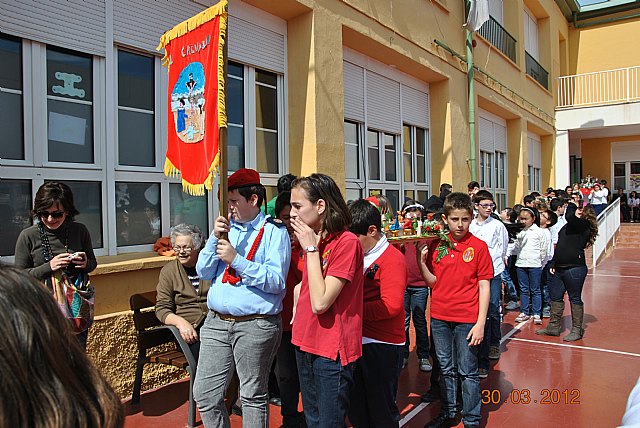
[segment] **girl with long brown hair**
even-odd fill
[[[555,336],[559,336],[561,331],[561,320],[565,306],[564,299],[564,293],[568,294],[571,308],[572,322],[571,333],[562,339],[569,342],[581,339],[584,333],[583,325],[584,305],[581,296],[588,269],[586,263],[584,251],[586,247],[593,245],[598,233],[598,225],[596,215],[591,204],[583,207],[581,201],[577,205],[570,203],[565,212],[567,223],[558,233],[558,240],[551,263],[550,274],[554,276],[549,288],[551,302],[550,321],[546,328],[537,330],[536,334]]]

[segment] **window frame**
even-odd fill
[[[23,138],[24,160],[0,159],[4,177],[8,179],[29,180],[31,184],[31,198],[45,181],[54,180],[100,182],[100,188],[102,247],[94,249],[95,255],[100,256],[152,251],[153,244],[117,246],[115,191],[115,182],[137,182],[158,184],[160,188],[160,200],[161,236],[166,236],[170,231],[171,205],[169,188],[171,184],[181,184],[181,179],[164,176],[164,164],[167,145],[167,112],[163,104],[166,100],[168,79],[166,68],[162,67],[160,56],[131,47],[115,44],[109,48],[105,57],[90,55],[92,67],[93,146],[94,160],[92,164],[80,163],[48,162],[47,115],[47,44],[19,37],[22,48],[22,86]],[[118,50],[154,58],[154,147],[156,163],[154,167],[118,165]],[[287,87],[286,74],[265,70],[277,75],[278,173],[261,173],[262,183],[266,186],[276,187],[278,177],[288,171],[287,108]],[[257,67],[238,62],[244,67],[245,77],[243,86],[245,153],[245,167],[256,168],[255,88],[255,72]],[[211,191],[207,192],[206,199],[207,230],[202,232],[209,235],[220,206],[217,199],[218,179]],[[0,257],[3,262],[14,262],[14,255]],[[65,49],[73,54],[88,55],[84,52]]]

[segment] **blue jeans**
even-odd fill
[[[427,330],[426,313],[426,309],[429,292],[428,287],[407,287],[404,296],[405,320],[405,331],[406,339],[404,347],[404,357],[408,358],[409,352],[410,340],[409,333],[410,321],[412,317],[415,330],[416,340],[416,351],[418,359],[425,359],[429,358],[429,339]]]
[[[527,315],[536,315],[541,316],[541,292],[540,285],[542,270],[543,268],[517,267],[517,273],[521,291],[521,312]],[[531,309],[531,301],[533,306]]]
[[[502,282],[506,285],[508,293],[508,300],[516,302],[518,301],[518,297],[516,287],[513,281],[509,272],[509,268],[510,267],[506,266],[504,271],[500,274]]]
[[[344,427],[349,408],[350,396],[350,391],[354,383],[354,373],[356,362],[342,366],[340,360],[333,360],[302,351],[296,347],[296,357],[300,382],[303,406],[306,422],[308,428],[323,428],[327,427],[338,428]]]
[[[544,267],[542,271],[541,278],[541,286],[542,306],[547,308],[550,304],[550,300],[549,289],[553,279],[552,275],[550,273],[551,261],[549,261]]]
[[[466,427],[479,426],[481,415],[481,405],[480,382],[478,375],[478,346],[469,346],[467,336],[474,324],[468,323],[460,323],[444,321],[432,318],[431,323],[431,329],[437,357],[442,370],[441,381],[441,413],[451,418],[455,417],[457,411],[456,404],[458,375],[462,384],[462,408],[463,422]]]
[[[238,322],[222,320],[211,310],[200,330],[200,353],[194,386],[194,395],[205,427],[230,427],[229,415],[224,404],[225,390],[231,382],[235,366],[240,382],[240,394],[242,406],[244,426],[268,428],[269,419],[268,386],[269,373],[281,338],[281,319],[279,315]]]
[[[490,284],[490,299],[485,326],[484,338],[479,347],[479,368],[489,369],[489,357],[489,346],[500,346],[501,332],[501,315],[500,311],[501,305],[501,293],[502,283],[500,274],[491,279]]]
[[[578,305],[583,305],[583,301],[581,299],[581,294],[588,270],[587,266],[577,266],[579,267],[563,268],[557,268],[550,289],[551,301],[562,302],[566,291],[568,295],[570,303]]]

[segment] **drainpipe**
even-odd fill
[[[470,156],[469,159],[471,170],[471,181],[477,181],[476,151],[476,134],[475,111],[474,78],[473,43],[473,33],[465,26],[466,63],[467,67],[468,106],[469,141]],[[465,0],[465,7],[467,18],[470,10],[470,0]]]

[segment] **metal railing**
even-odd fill
[[[636,101],[640,101],[640,66],[634,66],[625,68],[558,77],[558,108],[567,108],[574,107],[612,104]]]
[[[525,51],[526,73],[543,86],[545,89],[549,89],[548,82],[548,72],[539,64],[535,58]]]
[[[614,202],[607,206],[605,210],[598,216],[598,234],[593,245],[593,257],[592,266],[595,268],[599,258],[611,245],[615,245],[615,238],[617,233],[620,228],[620,197],[614,201]]]
[[[478,31],[479,34],[493,45],[514,62],[516,62],[516,41],[514,37],[509,34],[499,22],[492,17],[489,17],[489,20],[484,23]]]

